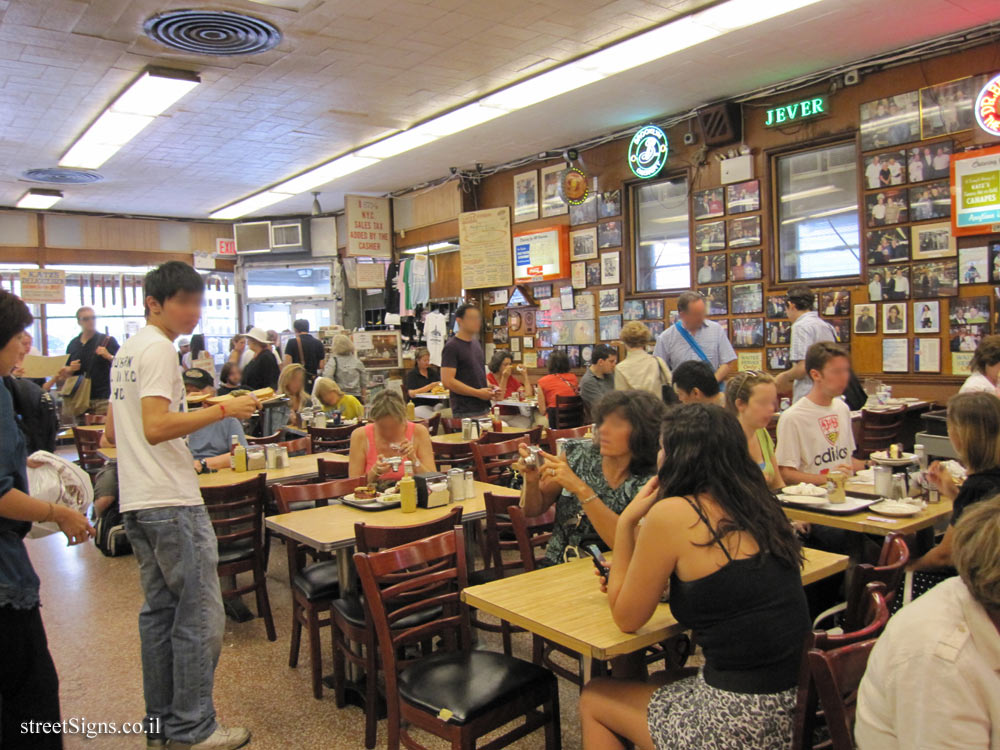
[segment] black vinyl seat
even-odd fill
[[[348,622],[356,627],[364,627],[366,623],[363,597],[356,593],[350,592],[345,596],[334,600],[331,606]],[[404,629],[414,627],[435,620],[443,614],[443,608],[438,608],[417,612],[394,622],[392,627]]]
[[[292,584],[310,601],[334,598],[339,595],[339,573],[337,563],[333,561],[321,561],[304,568],[294,576]]]

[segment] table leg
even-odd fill
[[[336,549],[336,557],[338,565],[338,581],[341,593],[345,593],[353,590],[354,586],[353,561],[350,548],[345,547]]]

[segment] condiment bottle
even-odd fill
[[[405,476],[398,482],[401,504],[401,512],[406,513],[416,512],[417,507],[417,495],[415,481],[411,476]]]

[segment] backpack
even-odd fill
[[[28,454],[41,450],[54,453],[56,446],[56,440],[59,430],[59,416],[55,405],[50,395],[42,390],[40,386],[29,379],[8,377],[4,377],[4,383],[11,394],[17,422],[25,438]]]
[[[112,557],[130,554],[132,549],[123,524],[123,518],[119,508],[118,500],[116,499],[95,522],[95,535],[94,540],[97,547],[105,556]]]

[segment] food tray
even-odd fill
[[[811,503],[799,503],[793,500],[784,499],[779,501],[783,505],[796,508],[834,515],[848,515],[862,511],[881,499],[874,496],[866,497],[859,493],[849,493],[846,497],[846,502],[841,504],[833,504],[829,503],[818,505]]]
[[[363,500],[349,499],[345,497],[340,500],[344,504],[362,510],[370,512],[377,512],[401,507],[401,501],[387,502],[383,502],[377,499]]]

